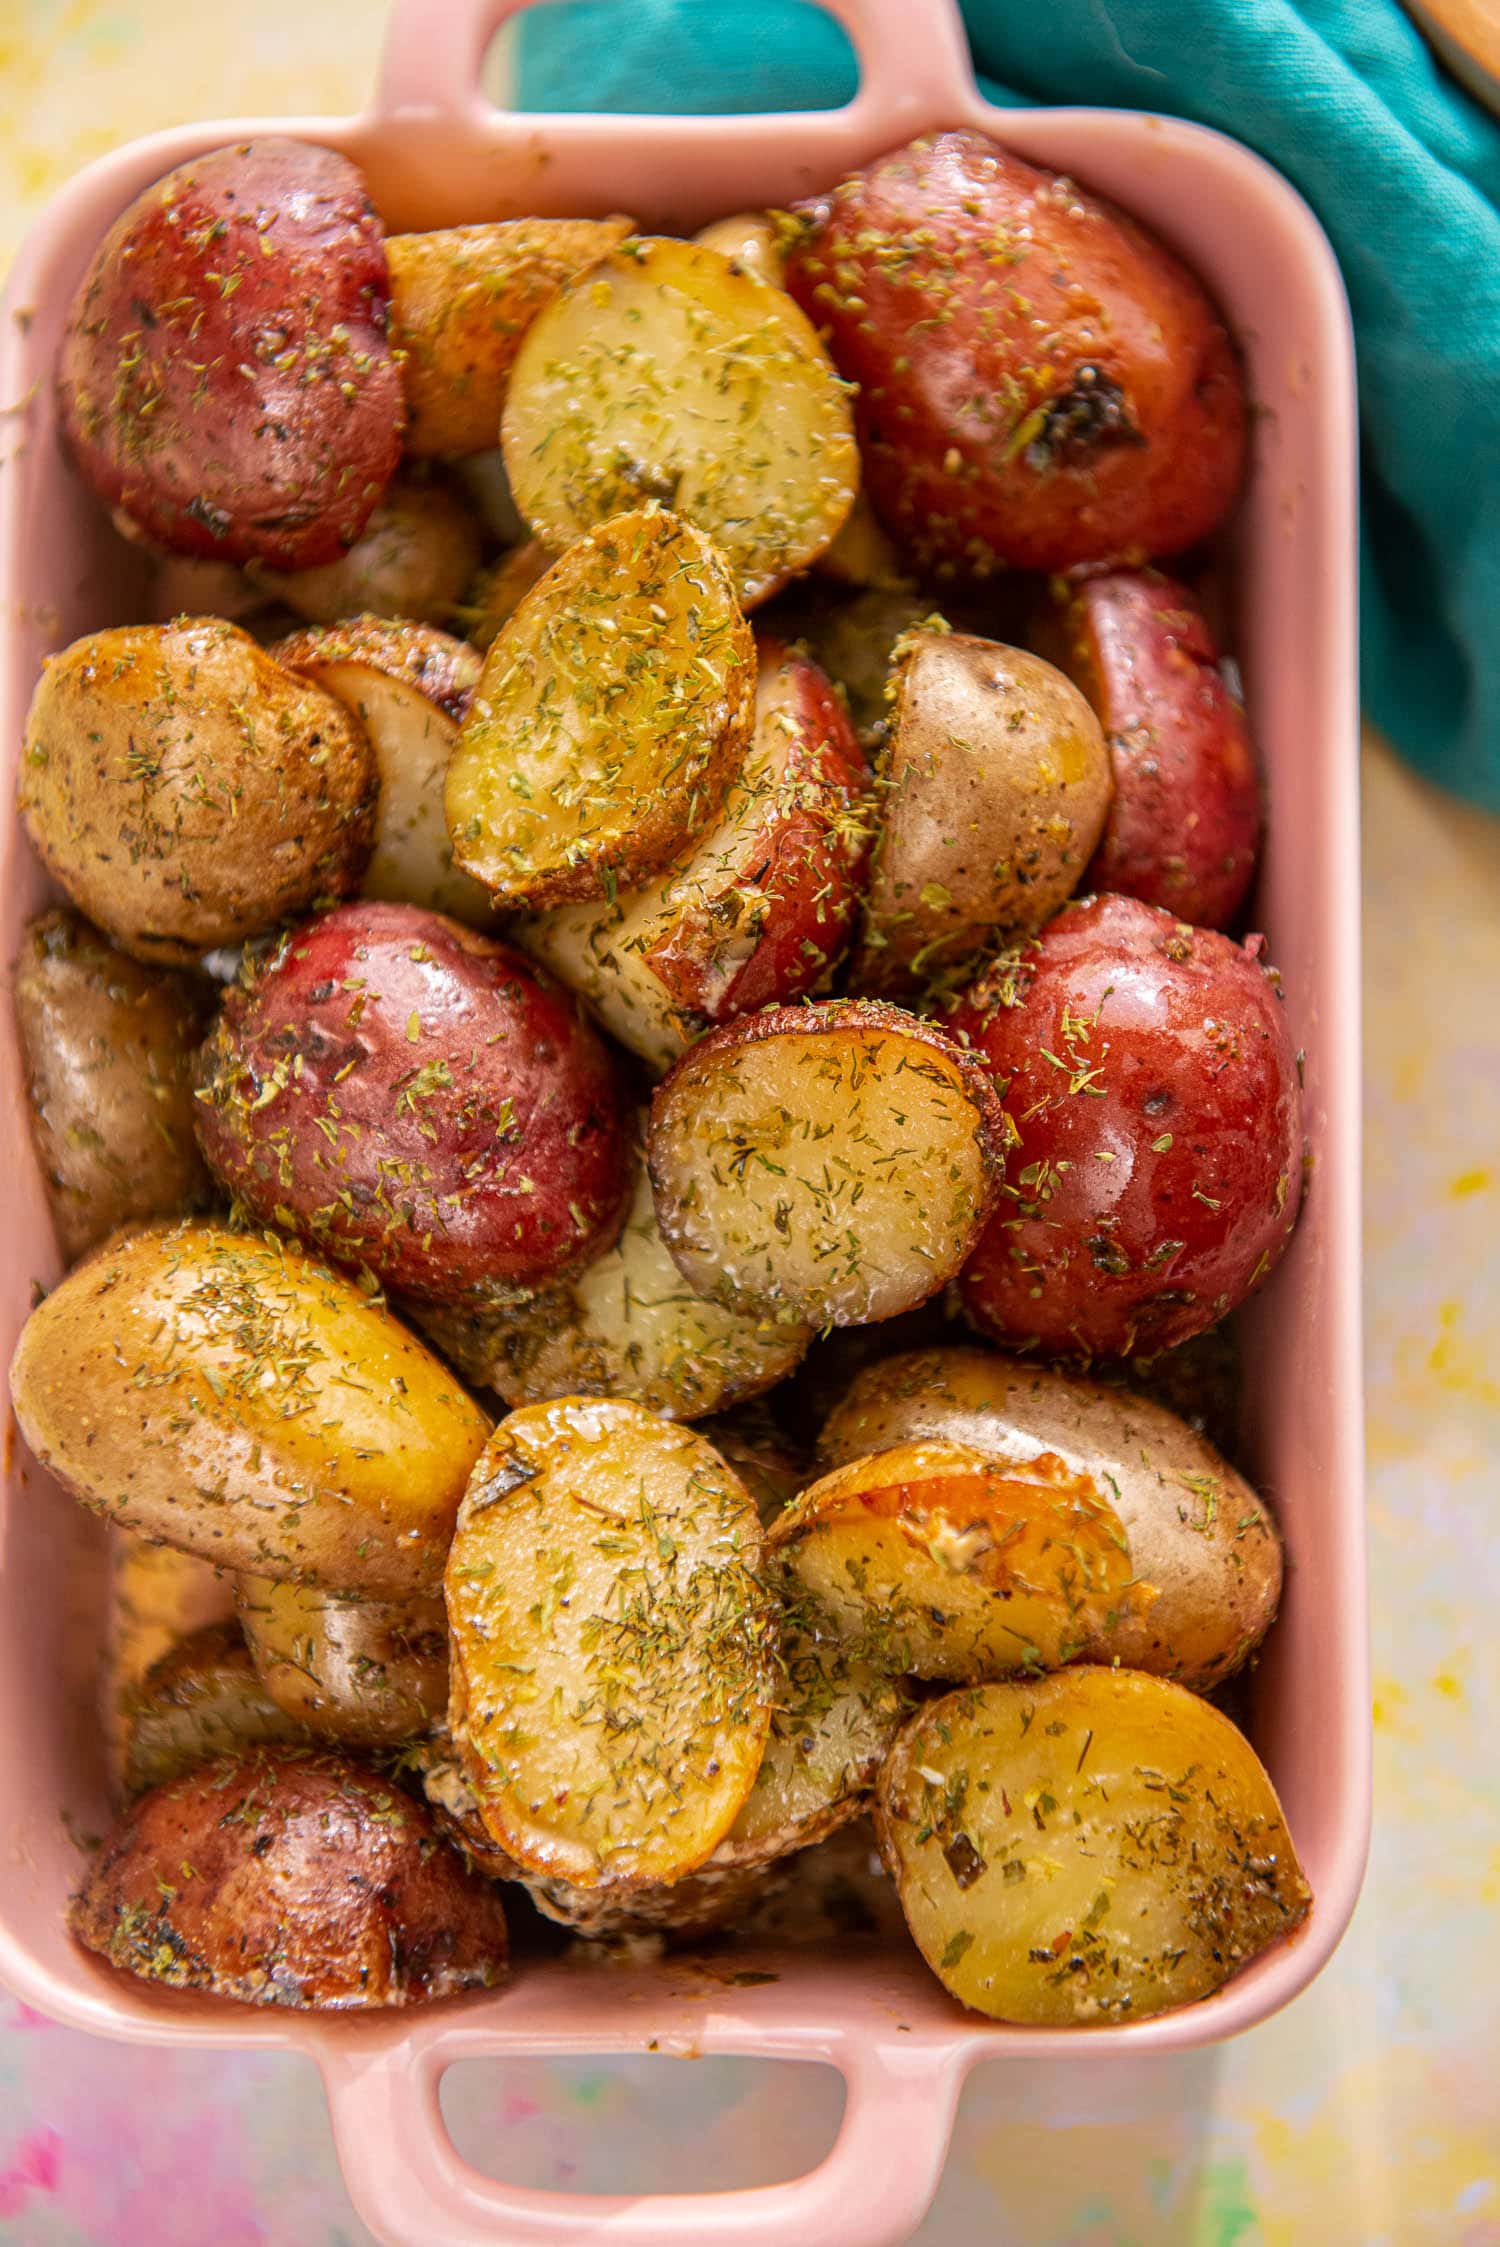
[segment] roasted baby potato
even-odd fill
[[[852,593],[812,577],[788,589],[765,620],[785,639],[805,647],[843,694],[858,741],[867,751],[878,749],[885,739],[889,709],[888,689],[896,651],[905,636],[917,629],[945,629],[945,618],[935,612],[933,601],[911,590],[870,587]]]
[[[179,1988],[202,1989],[240,2002],[335,2010],[396,2006],[495,1985],[505,1979],[508,1943],[501,1899],[439,1836],[427,1809],[375,1774],[333,1753],[283,1748],[208,1763],[138,1799],[105,1842],[72,1903],[68,1924],[76,1938],[120,1969]]]
[[[861,491],[835,539],[816,560],[814,568],[830,580],[854,590],[877,589],[887,591],[910,590],[910,582],[897,549],[880,524],[865,494]]]
[[[1214,1707],[1164,1679],[1086,1666],[1041,1679],[990,1684],[929,1703],[915,1716],[884,1766],[875,1825],[911,1931],[929,1966],[960,2001],[992,2018],[1033,2025],[1108,2024],[1163,2012],[1206,1996],[1306,1917],[1311,1897],[1271,1782],[1245,1737]]]
[[[206,618],[100,632],[81,639],[47,662],[28,712],[17,799],[23,822],[44,864],[83,912],[126,950],[142,960],[181,963],[269,928],[318,897],[353,891],[369,854],[376,776],[364,733],[336,700],[276,664],[237,626]]]
[[[766,211],[752,211],[721,218],[700,229],[694,237],[694,241],[729,259],[732,263],[769,286],[780,288],[785,284],[776,221]]]
[[[343,908],[292,931],[229,993],[199,1059],[199,1139],[213,1172],[258,1218],[301,1234],[412,1296],[436,1302],[504,1302],[590,1260],[617,1236],[630,1192],[630,1147],[620,1077],[613,1058],[570,1000],[512,950],[414,906],[367,902]]]
[[[620,515],[574,545],[526,596],[492,644],[447,773],[446,814],[456,861],[503,906],[540,906],[606,895],[661,871],[717,815],[749,742],[754,719],[755,650],[722,558],[690,524],[661,510]]]
[[[699,1430],[734,1469],[752,1497],[764,1526],[769,1528],[782,1511],[818,1472],[809,1452],[784,1424],[777,1408],[782,1398],[763,1398],[724,1412],[702,1424]]]
[[[389,1600],[435,1591],[460,1496],[490,1424],[443,1366],[375,1302],[293,1243],[200,1221],[148,1227],[106,1246],[67,1277],[27,1319],[11,1369],[12,1399],[22,1433],[41,1463],[82,1502],[123,1526],[231,1568]]]
[[[262,568],[252,572],[256,586],[310,624],[333,624],[364,615],[407,622],[446,625],[454,621],[482,557],[482,541],[475,517],[454,492],[442,483],[396,478],[379,501],[359,537],[347,551],[316,568],[283,574]]]
[[[117,1795],[123,1792],[129,1707],[135,1690],[153,1666],[184,1638],[207,1624],[234,1622],[234,1578],[206,1561],[115,1528],[109,1532],[108,1583],[99,1704],[111,1789]]]
[[[479,677],[480,665],[474,649],[433,627],[360,617],[343,626],[297,632],[277,642],[270,651],[277,661],[335,696],[362,726],[372,753],[379,781],[372,852],[360,886],[364,896],[418,905],[484,928],[493,920],[486,892],[455,868],[443,810],[443,783],[453,746]]]
[[[627,1401],[568,1399],[526,1407],[503,1420],[471,1476],[444,1580],[450,1630],[450,1731],[490,1832],[525,1870],[585,1887],[631,1887],[693,1873],[726,1835],[753,1784],[768,1732],[774,1688],[772,1603],[758,1576],[762,1532],[751,1500],[730,1469],[702,1438]]]
[[[773,641],[761,641],[754,737],[719,818],[664,874],[640,888],[534,917],[522,926],[519,939],[585,998],[610,1030],[652,1067],[666,1067],[699,1029],[765,1005],[785,1003],[817,985],[848,942],[870,837],[869,774],[846,715],[824,674],[808,658]]]
[[[879,834],[872,862],[862,936],[850,973],[854,988],[901,998],[960,973],[999,936],[1039,928],[1077,887],[1103,830],[1112,787],[1109,756],[1098,722],[1079,690],[1051,665],[1018,649],[965,635],[916,630],[900,642],[892,675]]]
[[[1139,224],[1064,179],[1029,166],[977,131],[942,132],[882,157],[799,210],[800,232],[785,244],[786,286],[823,330],[839,372],[856,385],[856,415],[865,479],[878,516],[922,566],[974,578],[1004,567],[1048,571],[1104,559],[1179,552],[1213,531],[1237,495],[1245,457],[1247,409],[1243,374],[1222,323],[1197,280]]]
[[[970,1682],[1023,1669],[1057,1668],[1094,1643],[1118,1611],[1150,1600],[1151,1591],[1133,1580],[1126,1530],[1092,1479],[1046,1451],[1023,1462],[1004,1463],[952,1442],[908,1443],[843,1465],[809,1486],[772,1526],[769,1543],[850,1644],[884,1672]]]
[[[259,1746],[306,1743],[306,1732],[270,1695],[261,1682],[238,1624],[230,1620],[208,1623],[179,1641],[156,1661],[128,1695],[124,1703],[125,1746],[124,1783],[130,1796],[164,1784],[219,1756],[239,1754]]]
[[[389,237],[386,246],[390,274],[392,337],[402,354],[401,368],[408,418],[405,450],[416,459],[480,453],[496,445],[510,372],[526,328],[563,284],[610,251],[633,230],[628,218],[598,220],[523,218]]]
[[[1215,1448],[1165,1408],[1125,1390],[973,1348],[943,1347],[889,1357],[862,1370],[822,1428],[819,1454],[832,1467],[914,1441],[958,1444],[1005,1462],[1028,1462],[1044,1452],[1059,1456],[1072,1471],[1089,1476],[1114,1507],[1127,1537],[1131,1574],[1157,1593],[1149,1604],[1121,1607],[1091,1653],[1207,1692],[1240,1667],[1264,1636],[1275,1615],[1282,1585],[1282,1543],[1269,1508]]]
[[[1067,907],[1026,948],[1002,956],[947,1016],[948,1029],[975,1049],[999,1084],[1015,1142],[1003,1205],[976,1248],[960,1284],[966,1314],[1001,1344],[1079,1355],[1125,1356],[1168,1348],[1221,1319],[1272,1271],[1295,1225],[1302,1184],[1303,1130],[1297,1060],[1280,1001],[1279,980],[1261,963],[1259,938],[1245,948],[1133,899],[1105,895]]]
[[[357,538],[399,461],[403,417],[401,379],[389,338],[389,283],[382,231],[356,167],[328,149],[274,136],[209,152],[170,171],[129,205],[99,243],[70,309],[59,356],[58,389],[63,428],[87,483],[153,541],[183,554],[296,569],[331,561]]]
[[[658,500],[698,527],[724,556],[745,607],[755,606],[810,563],[834,538],[853,504],[860,471],[847,397],[805,316],[785,293],[717,249],[666,237],[634,239],[572,280],[532,323],[516,356],[502,422],[502,445],[513,494],[532,531],[558,549],[612,516]]]
[[[1196,925],[1225,928],[1243,903],[1255,870],[1261,822],[1258,776],[1241,703],[1224,674],[1202,608],[1188,588],[1154,571],[1113,571],[1057,585],[1053,615],[1044,617],[1037,644],[1083,689],[1105,729],[1113,771],[1114,801],[1084,887],[1136,896]]]
[[[524,599],[552,567],[558,557],[537,539],[525,539],[479,573],[458,613],[471,644],[482,653],[486,652]]]
[[[938,1292],[961,1265],[995,1201],[1005,1161],[1003,1117],[990,1085],[969,1057],[926,1021],[874,1001],[851,1001],[772,1009],[723,1025],[688,1051],[655,1091],[647,1154],[662,1237],[680,1270],[698,1291],[739,1312],[845,1326],[889,1318]]]
[[[213,1191],[193,1134],[192,1054],[207,1022],[213,992],[206,981],[140,967],[71,912],[55,909],[29,926],[14,971],[13,994],[26,1071],[32,1130],[64,1263],[71,1263],[123,1225],[145,1218],[185,1213],[203,1205]]]
[[[812,1332],[805,1324],[737,1314],[699,1296],[682,1277],[661,1239],[645,1164],[641,1162],[623,1229],[613,1246],[574,1275],[513,1308],[427,1310],[419,1321],[429,1337],[472,1385],[493,1389],[512,1407],[569,1395],[630,1397],[668,1420],[692,1421],[767,1390],[796,1367]]]
[[[256,1673],[272,1703],[307,1732],[351,1747],[385,1747],[426,1732],[445,1713],[448,1696],[446,1618],[441,1597],[398,1603],[358,1602],[305,1585],[259,1576],[240,1576],[236,1593],[237,1613]]]

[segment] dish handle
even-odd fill
[[[975,77],[956,0],[845,0],[816,0],[848,33],[859,60],[860,84],[848,115],[857,120],[867,109],[890,121],[907,111],[927,117],[960,113],[975,97]],[[424,113],[441,117],[449,126],[481,128],[493,111],[479,84],[485,54],[496,33],[532,0],[391,0],[373,111],[381,119]]]
[[[905,2050],[860,2042],[830,2053],[846,2078],[846,2106],[837,2138],[823,2163],[801,2177],[767,2186],[702,2194],[578,2195],[507,2184],[472,2169],[452,2144],[440,2106],[440,2080],[453,2055],[442,2052],[325,2050],[321,2057],[338,2154],[352,2200],[363,2221],[387,2247],[625,2247],[795,2247],[903,2247],[926,2214],[941,2178],[964,2071],[962,2058],[918,2046]]]

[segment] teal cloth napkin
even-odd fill
[[[1429,776],[1500,811],[1500,125],[1444,72],[1393,0],[1089,0],[966,0],[965,19],[986,94],[1003,104],[1068,101],[1166,111],[1222,129],[1256,148],[1296,184],[1319,214],[1342,264],[1358,338],[1363,458],[1362,588],[1363,690],[1367,710]],[[559,0],[522,18],[517,59],[519,106],[532,110],[720,113],[834,106],[851,97],[857,72],[842,29],[802,0]],[[914,38],[920,38],[921,0],[911,0]]]

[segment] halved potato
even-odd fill
[[[614,883],[641,882],[662,868],[716,815],[749,742],[754,716],[755,650],[722,558],[692,525],[662,510],[621,514],[576,543],[528,594],[490,647],[475,699],[455,747],[446,782],[446,815],[457,863],[504,905],[540,905],[611,894]]]
[[[826,549],[848,514],[858,485],[859,466],[847,393],[821,348],[814,328],[787,295],[717,249],[670,238],[640,238],[623,245],[573,280],[532,324],[515,359],[502,422],[502,443],[514,498],[537,536],[558,548],[615,513],[658,499],[701,528],[723,552],[747,607],[764,599]]]
[[[123,1525],[228,1567],[390,1600],[436,1590],[457,1505],[490,1424],[445,1367],[359,1286],[292,1242],[202,1222],[145,1227],[108,1244],[61,1282],[27,1319],[10,1372],[18,1426],[40,1462],[85,1504]]]
[[[1100,839],[1113,791],[1109,753],[1095,713],[1071,679],[1033,654],[973,635],[917,630],[900,641],[891,679],[880,832],[872,859],[862,935],[851,969],[852,988],[900,998],[955,979],[1004,934],[1029,934],[1051,916],[1079,884]]]
[[[1005,1117],[985,1071],[930,1024],[891,1006],[856,1001],[768,1009],[718,1027],[683,1056],[653,1095],[648,1153],[659,1224],[673,1258],[695,1289],[735,1310],[843,1326],[887,1319],[934,1295],[958,1271],[996,1201],[1004,1168]]]
[[[401,2005],[503,1982],[508,1957],[501,1898],[439,1836],[429,1811],[390,1783],[341,1756],[281,1747],[211,1762],[138,1798],[95,1856],[68,1913],[74,1937],[119,1968],[177,1988],[202,1989],[240,2002],[342,2010]]]
[[[692,237],[696,242],[715,251],[768,285],[779,288],[784,286],[784,272],[776,224],[770,212],[750,210],[710,222]]]
[[[774,1685],[772,1604],[758,1577],[761,1526],[745,1489],[705,1440],[626,1401],[570,1398],[524,1408],[502,1422],[475,1468],[449,1556],[445,1586],[451,1637],[450,1730],[490,1832],[526,1871],[593,1888],[676,1879],[703,1864],[730,1827],[754,1781],[769,1726]]]
[[[1002,1461],[1028,1461],[1044,1451],[1059,1455],[1107,1494],[1125,1528],[1133,1574],[1156,1587],[1156,1598],[1147,1606],[1121,1609],[1092,1653],[1208,1691],[1239,1668],[1264,1636],[1275,1614],[1282,1585],[1282,1547],[1275,1520],[1265,1503],[1214,1447],[1167,1408],[1125,1390],[976,1348],[948,1347],[905,1352],[862,1369],[829,1416],[819,1439],[819,1455],[831,1466],[917,1439],[957,1443]]]
[[[1207,1995],[1305,1918],[1312,1898],[1271,1782],[1247,1740],[1223,1714],[1174,1683],[1132,1672],[1083,1667],[1052,1676],[956,1692],[926,1706],[912,1721],[884,1766],[875,1824],[909,1927],[928,1964],[956,1998],[992,2018],[1033,2025],[1112,2024],[1169,2010]]]
[[[362,534],[348,552],[317,568],[285,573],[255,568],[250,580],[266,597],[274,597],[310,624],[330,624],[365,614],[400,621],[449,624],[480,563],[483,547],[476,519],[457,494],[442,483],[396,478],[378,502]]]
[[[622,217],[593,220],[526,217],[388,237],[385,246],[390,275],[392,340],[399,348],[407,414],[404,449],[415,459],[480,453],[496,444],[510,370],[526,328],[563,282],[598,259],[632,232],[632,221]]]
[[[172,1780],[214,1758],[261,1746],[305,1742],[305,1730],[266,1692],[236,1621],[208,1623],[186,1636],[159,1658],[126,1696],[122,1712],[125,1732],[124,1784],[131,1796]]]
[[[669,1420],[691,1421],[762,1392],[796,1367],[812,1335],[807,1325],[737,1314],[700,1297],[684,1280],[662,1242],[643,1162],[623,1230],[613,1247],[573,1277],[514,1309],[423,1311],[422,1328],[469,1382],[493,1389],[512,1407],[568,1395],[631,1397]]]
[[[235,1602],[249,1652],[265,1691],[275,1705],[309,1733],[352,1746],[381,1747],[397,1744],[427,1731],[446,1711],[448,1685],[446,1614],[440,1597],[400,1603],[357,1602],[301,1585],[248,1574],[239,1578]]]
[[[1050,1453],[1009,1467],[956,1444],[911,1443],[852,1462],[812,1483],[771,1528],[769,1545],[832,1618],[850,1646],[887,1672],[971,1682],[1016,1671],[1051,1669],[1075,1657],[1096,1638],[1116,1610],[1150,1594],[1132,1580],[1124,1528],[1093,1482]]]
[[[420,905],[484,928],[494,920],[486,892],[455,868],[443,810],[443,786],[449,759],[481,670],[474,648],[431,626],[360,617],[340,626],[309,629],[286,636],[270,651],[281,665],[310,679],[336,697],[364,726],[379,778],[373,850],[360,886],[363,896]]]
[[[753,739],[741,768],[732,781],[721,815],[661,877],[617,897],[558,907],[523,924],[520,940],[585,998],[607,1027],[654,1069],[665,1067],[703,1027],[770,1003],[785,1003],[816,987],[843,951],[852,929],[873,822],[869,774],[844,712],[825,675],[805,655],[761,637]]]

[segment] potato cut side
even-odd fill
[[[407,410],[405,450],[414,459],[469,455],[495,446],[511,366],[527,326],[567,278],[593,262],[632,232],[629,219],[584,220],[529,217],[388,237],[385,246],[390,275],[392,337],[403,353],[402,380]]]
[[[905,1731],[884,1768],[877,1804],[877,1832],[914,1939],[937,1976],[961,2002],[995,2019],[1033,2025],[1112,2024],[1173,2009],[1209,1994],[1305,1918],[1312,1898],[1270,1779],[1247,1741],[1220,1711],[1168,1680],[1087,1666],[1046,1678],[952,1693],[924,1708]]]
[[[701,527],[722,549],[748,606],[765,598],[829,546],[852,506],[860,475],[848,399],[810,324],[790,298],[718,248],[672,239],[647,237],[622,246],[570,283],[533,323],[514,362],[502,423],[502,445],[516,503],[538,536],[559,547],[608,516],[656,498]]]
[[[380,779],[373,850],[359,888],[365,897],[415,904],[485,929],[494,923],[487,892],[455,866],[443,808],[444,780],[459,728],[456,716],[422,685],[387,668],[379,648],[364,649],[358,634],[297,634],[277,648],[278,659],[314,679],[363,723]],[[454,643],[469,660],[463,672],[470,690],[479,668],[473,651]],[[432,631],[423,637],[446,638]]]
[[[662,1241],[643,1163],[624,1227],[614,1246],[576,1276],[515,1309],[476,1313],[436,1310],[423,1316],[424,1330],[468,1381],[494,1390],[512,1407],[569,1395],[630,1397],[670,1420],[691,1421],[759,1394],[795,1369],[811,1340],[811,1328],[797,1322],[737,1314],[699,1296],[678,1271]]]
[[[754,644],[723,561],[698,530],[672,514],[648,510],[618,516],[577,542],[525,597],[494,641],[448,768],[445,809],[456,862],[503,905],[542,905],[604,895],[657,873],[717,815],[751,737],[756,675]]]
[[[449,1558],[445,1587],[451,1638],[450,1728],[490,1832],[526,1871],[593,1887],[676,1879],[703,1863],[729,1828],[754,1780],[768,1730],[774,1688],[772,1603],[760,1580],[761,1530],[752,1500],[705,1440],[624,1400],[565,1399],[524,1408],[503,1421],[473,1472]]]
[[[247,1574],[237,1581],[237,1610],[249,1651],[266,1692],[281,1710],[316,1737],[367,1747],[393,1746],[426,1732],[446,1711],[448,1688],[446,1613],[441,1597],[399,1603],[359,1602],[324,1594],[310,1587]]]
[[[1283,1573],[1281,1539],[1271,1510],[1214,1446],[1165,1407],[1128,1390],[975,1347],[941,1347],[899,1353],[863,1368],[824,1424],[817,1450],[830,1467],[918,1439],[955,1443],[1004,1461],[1026,1461],[1048,1450],[1091,1479],[1113,1504],[1128,1538],[1133,1573],[1156,1588],[1154,1600],[1119,1611],[1092,1654],[1208,1691],[1238,1669],[1263,1638],[1277,1611]]]
[[[843,1466],[811,1485],[773,1526],[770,1542],[855,1648],[889,1672],[971,1682],[1020,1670],[1054,1668],[1082,1653],[1117,1611],[1151,1596],[1132,1581],[1125,1530],[1092,1481],[1050,1454],[1009,1467],[952,1443],[911,1443]]]
[[[266,1692],[237,1623],[216,1621],[189,1634],[162,1656],[124,1698],[125,1741],[124,1784],[130,1795],[167,1782],[220,1755],[241,1753],[259,1746],[298,1743],[307,1737],[298,1723]]]
[[[852,1325],[890,1318],[935,1294],[961,1267],[997,1196],[1004,1163],[1004,1116],[988,1079],[973,1059],[916,1016],[870,1001],[772,1009],[722,1026],[689,1050],[657,1089],[652,1105],[649,1160],[662,1235],[681,1270],[697,1290],[740,1311],[794,1315],[815,1324]]]

